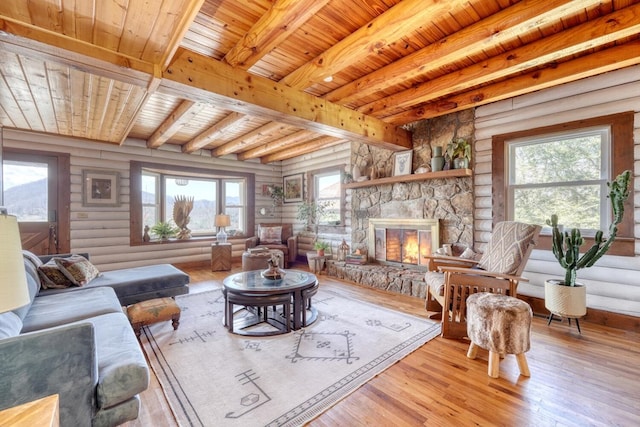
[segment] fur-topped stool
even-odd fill
[[[142,327],[156,322],[171,320],[174,331],[178,329],[181,310],[173,298],[166,297],[143,301],[129,306],[127,309],[127,315],[137,337],[140,336]]]
[[[499,375],[499,358],[507,354],[515,354],[521,375],[529,377],[530,373],[525,355],[530,348],[530,331],[532,316],[531,307],[525,302],[516,298],[500,294],[484,293],[477,293],[467,297],[467,334],[471,341],[467,355],[470,359],[475,359],[478,347],[489,350],[488,376],[496,379]]]

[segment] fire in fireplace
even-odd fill
[[[425,257],[433,254],[439,246],[439,221],[434,219],[369,219],[369,226],[368,243],[370,261],[407,265],[428,267],[428,261]]]

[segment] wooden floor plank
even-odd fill
[[[520,376],[515,357],[510,354],[500,361],[500,378],[494,379],[487,376],[488,351],[479,350],[476,360],[466,358],[468,342],[437,337],[376,377],[308,424],[313,427],[344,426],[447,426],[452,424],[465,426],[522,425],[548,426],[621,425],[638,425],[640,418],[640,368],[640,334],[582,322],[582,335],[578,334],[574,324],[570,329],[567,323],[554,322],[548,327],[544,318],[535,317],[532,324],[531,349],[526,355],[531,373],[530,378]],[[321,286],[347,297],[356,298],[426,318],[423,300],[371,289],[320,275]],[[156,378],[152,378],[150,387],[141,395],[142,405],[140,418],[125,425],[131,427],[177,425]],[[229,272],[212,272],[207,268],[190,268],[185,270],[191,277],[191,292],[201,292],[217,287]],[[240,271],[236,265],[232,272]]]

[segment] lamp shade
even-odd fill
[[[27,283],[18,224],[16,217],[0,213],[0,313],[12,310],[25,305],[29,303],[30,299]]]
[[[226,227],[230,225],[231,224],[230,220],[230,216],[225,214],[220,214],[215,216],[215,226],[218,227]]]

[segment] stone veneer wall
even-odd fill
[[[352,221],[352,249],[366,249],[367,245],[369,218],[409,218],[416,219],[435,218],[440,219],[440,244],[447,243],[455,244],[457,248],[473,247],[473,217],[474,205],[472,176],[461,178],[437,179],[411,182],[402,182],[351,189]],[[412,124],[406,127],[413,132],[413,152],[412,171],[422,166],[430,170],[431,151],[433,146],[442,146],[444,152],[448,143],[455,138],[465,138],[473,144],[474,126],[474,110],[467,110]],[[336,271],[335,267],[329,270],[329,275],[343,275],[346,279],[384,289],[392,290],[405,294],[423,297],[425,292],[407,284],[414,281],[413,277],[404,273],[399,275],[385,269],[354,268],[347,266]],[[392,176],[394,156],[392,151],[363,144],[353,143],[351,164],[359,167],[363,174],[370,176],[373,170],[376,177]],[[399,278],[406,274],[406,279]],[[475,164],[473,156],[471,164]]]

